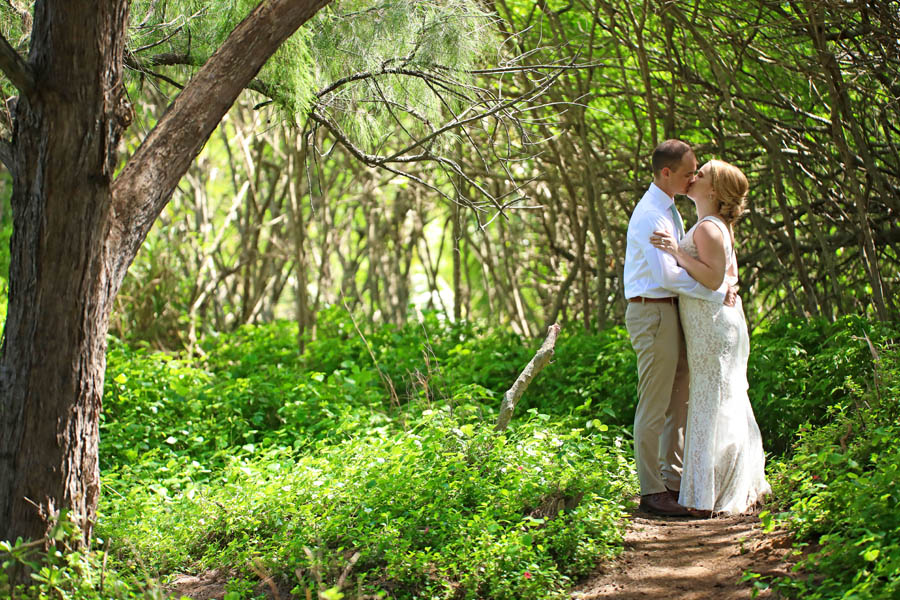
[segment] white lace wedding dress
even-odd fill
[[[748,398],[747,363],[749,352],[749,336],[740,299],[731,307],[682,295],[679,299],[680,315],[686,341],[690,375],[690,392],[685,436],[684,461],[679,500],[683,506],[720,513],[744,513],[771,490],[764,473],[765,460],[760,433]],[[711,216],[703,218],[681,239],[680,246],[697,258],[697,251],[693,241],[693,233],[701,222],[709,220],[718,226],[725,238],[726,264],[726,281],[733,285],[737,280],[737,266],[728,229],[720,219]]]

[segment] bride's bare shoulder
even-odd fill
[[[721,229],[714,223],[710,220],[705,220],[698,223],[695,228],[694,235],[695,241],[699,243],[708,242],[723,244],[724,240]]]

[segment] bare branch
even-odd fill
[[[492,115],[496,114],[513,106],[519,103],[526,102],[538,96],[548,89],[557,78],[561,75],[562,71],[558,72],[547,78],[545,82],[538,86],[506,101],[490,109],[466,118],[457,118],[434,131],[429,135],[416,141],[415,143],[399,151],[385,160],[391,161],[397,160],[400,156],[426,143],[435,137],[445,132],[466,124],[471,123]]]
[[[12,174],[14,162],[12,145],[7,139],[0,139],[0,161]]]
[[[0,69],[7,77],[10,81],[23,95],[28,96],[33,92],[35,84],[34,76],[31,68],[13,47],[9,43],[4,36],[0,35]]]
[[[153,55],[147,58],[139,57],[136,53],[126,52],[125,59],[125,65],[130,68],[137,70],[144,70],[148,67],[181,65],[192,66],[196,66],[195,61],[186,53],[164,53]]]
[[[151,60],[146,63],[139,62],[133,55],[126,53],[125,60],[125,66],[139,72],[148,75],[165,82],[180,90],[184,88],[184,85],[165,75],[156,71],[150,69]],[[176,63],[167,63],[171,65]]]
[[[538,351],[518,377],[513,385],[504,395],[501,405],[500,413],[495,427],[496,431],[503,431],[507,428],[516,405],[533,379],[546,365],[552,357],[556,341],[561,328],[558,323],[550,326],[547,337]]]

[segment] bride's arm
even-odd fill
[[[682,250],[672,236],[666,232],[656,231],[651,238],[651,242],[654,246],[671,254],[680,266],[686,270],[695,280],[710,289],[714,290],[719,288],[724,280],[726,262],[724,240],[721,231],[713,223],[703,222],[694,231],[693,238],[698,254],[697,258]]]

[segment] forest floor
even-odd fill
[[[625,537],[624,551],[617,559],[599,566],[597,571],[580,584],[570,595],[573,600],[615,599],[626,600],[665,598],[676,600],[740,600],[752,598],[752,584],[739,581],[745,571],[778,576],[788,574],[792,563],[790,535],[784,531],[764,532],[757,516],[740,516],[705,519],[666,518],[649,515],[635,509]],[[762,599],[777,597],[770,590],[761,590],[756,597]]]
[[[665,518],[646,514],[634,509],[625,537],[623,553],[615,559],[602,565],[571,592],[571,600],[645,600],[661,598],[676,600],[744,600],[752,597],[752,584],[739,581],[745,571],[777,576],[788,574],[793,561],[790,535],[784,531],[764,532],[757,516],[741,516],[704,519]],[[183,595],[194,600],[222,599],[229,574],[213,570],[198,576],[179,576],[172,586],[175,598]],[[274,590],[266,595],[274,600],[291,597],[286,588],[283,595]],[[776,596],[769,590],[761,590],[755,598],[775,600]],[[261,584],[258,592],[269,592]]]

